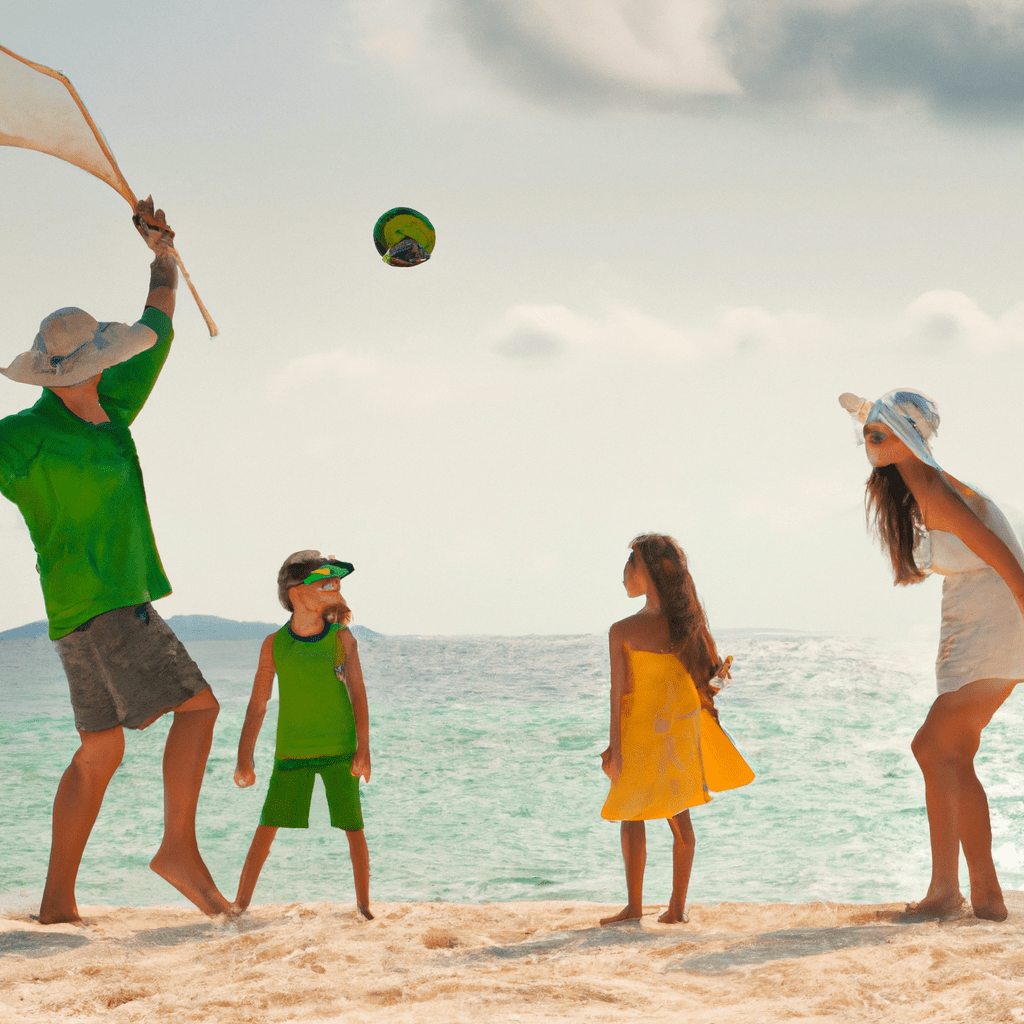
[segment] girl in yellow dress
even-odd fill
[[[636,614],[615,623],[610,629],[611,693],[610,744],[602,755],[603,769],[612,782],[602,817],[621,821],[621,838],[629,902],[618,914],[601,920],[601,925],[642,918],[642,893],[646,854],[645,819],[666,818],[673,833],[673,887],[668,909],[658,918],[661,923],[686,922],[685,903],[696,843],[688,808],[711,801],[709,790],[719,791],[745,785],[755,776],[718,724],[713,698],[732,661],[721,662],[682,550],[673,538],[649,533],[633,540],[622,580],[629,597],[646,596],[645,606]]]

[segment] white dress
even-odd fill
[[[943,576],[942,621],[940,642],[936,665],[937,686],[940,694],[957,690],[973,680],[989,679],[1024,680],[1024,619],[1008,587],[999,574],[975,554],[956,535],[943,531],[929,531],[930,570]],[[1007,545],[1023,568],[1024,551],[1012,527],[992,500],[976,490],[963,499],[986,526]]]

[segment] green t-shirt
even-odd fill
[[[33,407],[0,420],[0,492],[19,507],[36,550],[51,639],[58,639],[100,613],[157,599],[171,592],[155,546],[138,456],[129,428],[149,396],[169,352],[173,331],[169,316],[148,306],[139,322],[158,334],[154,347],[103,371],[98,387],[100,402],[111,422],[93,425],[74,415],[48,387]]]
[[[330,755],[354,756],[357,744],[354,715],[346,687],[336,676],[334,667],[339,624],[331,624],[322,633],[309,637],[297,637],[286,624],[275,635],[273,646],[274,663],[278,681],[279,706],[275,757],[279,760],[318,758]]]

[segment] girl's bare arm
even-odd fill
[[[621,736],[621,715],[622,699],[628,688],[628,668],[624,645],[624,631],[621,623],[615,623],[609,631],[609,653],[611,670],[610,717],[609,745],[602,755],[602,768],[613,782],[617,781],[622,768]]]
[[[271,695],[275,669],[273,654],[273,645],[275,634],[271,634],[263,642],[252,691],[239,742],[236,770],[234,774],[234,782],[240,787],[245,788],[253,785],[256,780],[254,765],[254,748],[265,717],[266,709]]]
[[[346,683],[355,721],[357,738],[357,747],[352,766],[352,775],[363,777],[366,782],[370,780],[371,768],[368,708],[365,686],[358,654],[358,647],[356,639],[349,629],[340,631],[339,638],[344,648],[346,657],[345,666]]]

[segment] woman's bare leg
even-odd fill
[[[122,726],[115,727],[97,732],[80,732],[81,744],[61,779],[53,805],[51,850],[47,877],[39,913],[40,924],[80,922],[74,889],[82,855],[101,806],[108,783],[121,762],[125,750]]]
[[[689,920],[685,912],[686,899],[695,851],[695,838],[688,809],[668,820],[674,837],[673,850],[673,887],[668,909],[659,918],[660,923],[684,923]]]
[[[952,693],[940,694],[911,745],[924,776],[932,856],[932,876],[927,894],[921,902],[907,906],[909,912],[922,916],[946,917],[956,913],[963,901],[958,882],[959,850],[962,845],[970,876],[972,906],[977,917],[1003,921],[1007,914],[992,857],[990,820],[986,795],[974,771],[974,758],[980,744],[981,733],[1016,684],[1005,680],[977,680]]]
[[[278,828],[259,824],[256,829],[242,870],[237,893],[233,906],[238,911],[244,911],[249,905],[262,868],[268,856]]]
[[[629,920],[639,920],[642,916],[642,899],[643,881],[646,862],[646,838],[644,821],[621,821],[620,835],[627,882],[627,906],[617,914],[600,920],[602,925]]]
[[[370,870],[368,849],[363,830],[346,831],[349,847],[355,886],[357,907],[360,913],[368,920],[373,920],[374,916],[369,910],[369,892]]]
[[[163,763],[164,793],[164,833],[160,848],[149,866],[208,915],[231,912],[231,906],[217,888],[199,852],[195,832],[195,815],[219,706],[211,690],[207,688],[175,709],[173,721],[166,740]]]

